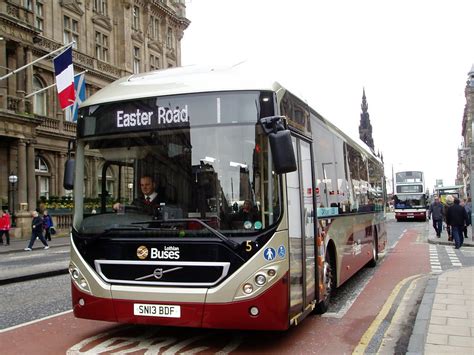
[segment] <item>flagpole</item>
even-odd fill
[[[25,65],[17,69],[16,69],[9,73],[1,77],[0,76],[0,81],[1,81],[9,77],[14,74],[15,74],[24,69],[58,52],[70,47],[71,46],[76,42],[74,41],[73,41],[68,44],[61,47],[49,53],[44,56],[37,59],[32,62]]]
[[[29,94],[25,96],[24,96],[23,100],[40,93],[55,86],[57,84],[55,83],[52,84],[39,90]],[[87,70],[85,70],[79,73],[74,75],[74,77],[76,77],[85,73],[89,71]]]

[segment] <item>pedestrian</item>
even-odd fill
[[[48,210],[44,210],[43,215],[43,226],[45,233],[45,238],[47,241],[51,241],[51,229],[53,226],[53,221],[51,217],[48,213]]]
[[[444,207],[442,203],[440,201],[439,196],[435,196],[434,201],[430,206],[428,214],[428,218],[433,220],[433,226],[436,232],[436,236],[439,238],[441,237],[442,227],[444,215]]]
[[[3,245],[3,236],[5,233],[6,241],[6,246],[10,245],[10,240],[9,231],[11,227],[10,217],[7,211],[0,210],[0,245]]]
[[[452,241],[453,240],[451,231],[451,227],[447,221],[446,217],[447,213],[447,210],[453,205],[454,201],[454,197],[451,195],[447,195],[446,198],[446,203],[444,207],[444,220],[446,224],[446,229],[448,236],[448,241]]]
[[[470,198],[468,199],[464,199],[461,203],[465,209],[467,214],[467,222],[463,229],[463,232],[464,238],[468,238],[467,229],[468,231],[468,225],[469,227],[472,223],[472,219],[471,221],[472,215],[471,217],[472,210]]]
[[[455,245],[455,249],[459,249],[463,244],[463,237],[462,232],[464,227],[467,222],[467,214],[465,208],[460,205],[460,200],[457,198],[454,199],[454,204],[448,208],[446,216],[447,222],[451,227],[452,236],[454,239]]]
[[[24,250],[27,251],[32,251],[32,248],[35,242],[36,238],[39,238],[43,244],[44,245],[44,249],[49,249],[49,247],[45,239],[44,239],[42,231],[43,227],[43,220],[41,216],[40,217],[38,211],[33,211],[31,212],[32,218],[32,233],[30,241],[28,245]]]

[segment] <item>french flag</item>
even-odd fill
[[[55,71],[56,83],[58,92],[59,102],[62,110],[66,108],[73,104],[75,100],[74,73],[72,59],[72,47],[70,47],[53,59]]]

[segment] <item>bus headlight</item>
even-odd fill
[[[276,271],[274,269],[270,269],[267,271],[267,275],[270,277],[272,277],[276,275]]]
[[[90,293],[90,288],[87,281],[82,275],[80,271],[75,265],[71,263],[69,267],[69,272],[71,276],[72,280],[76,286],[82,290],[87,292]]]
[[[255,283],[259,286],[263,286],[266,282],[266,278],[263,274],[259,274],[255,276]]]
[[[249,294],[253,292],[253,286],[249,283],[245,283],[247,284],[244,284],[243,288],[243,292],[247,294]]]

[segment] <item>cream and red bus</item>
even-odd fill
[[[427,217],[428,199],[428,195],[425,191],[425,185],[424,172],[411,170],[409,171],[400,171],[395,174],[395,185],[394,206],[395,217],[397,221],[408,220],[416,220],[425,221]]]
[[[73,159],[66,161],[65,188],[74,188],[75,209],[72,229],[70,270],[74,313],[76,317],[116,322],[216,328],[283,330],[298,323],[312,311],[325,312],[335,289],[366,265],[374,265],[386,245],[384,172],[382,162],[361,142],[348,136],[277,82],[262,80],[256,75],[243,73],[239,68],[175,68],[125,77],[100,90],[85,101],[80,108]],[[161,202],[152,212],[141,210],[134,202],[140,195],[140,178],[150,177]],[[243,201],[251,205],[252,213],[242,213]]]

